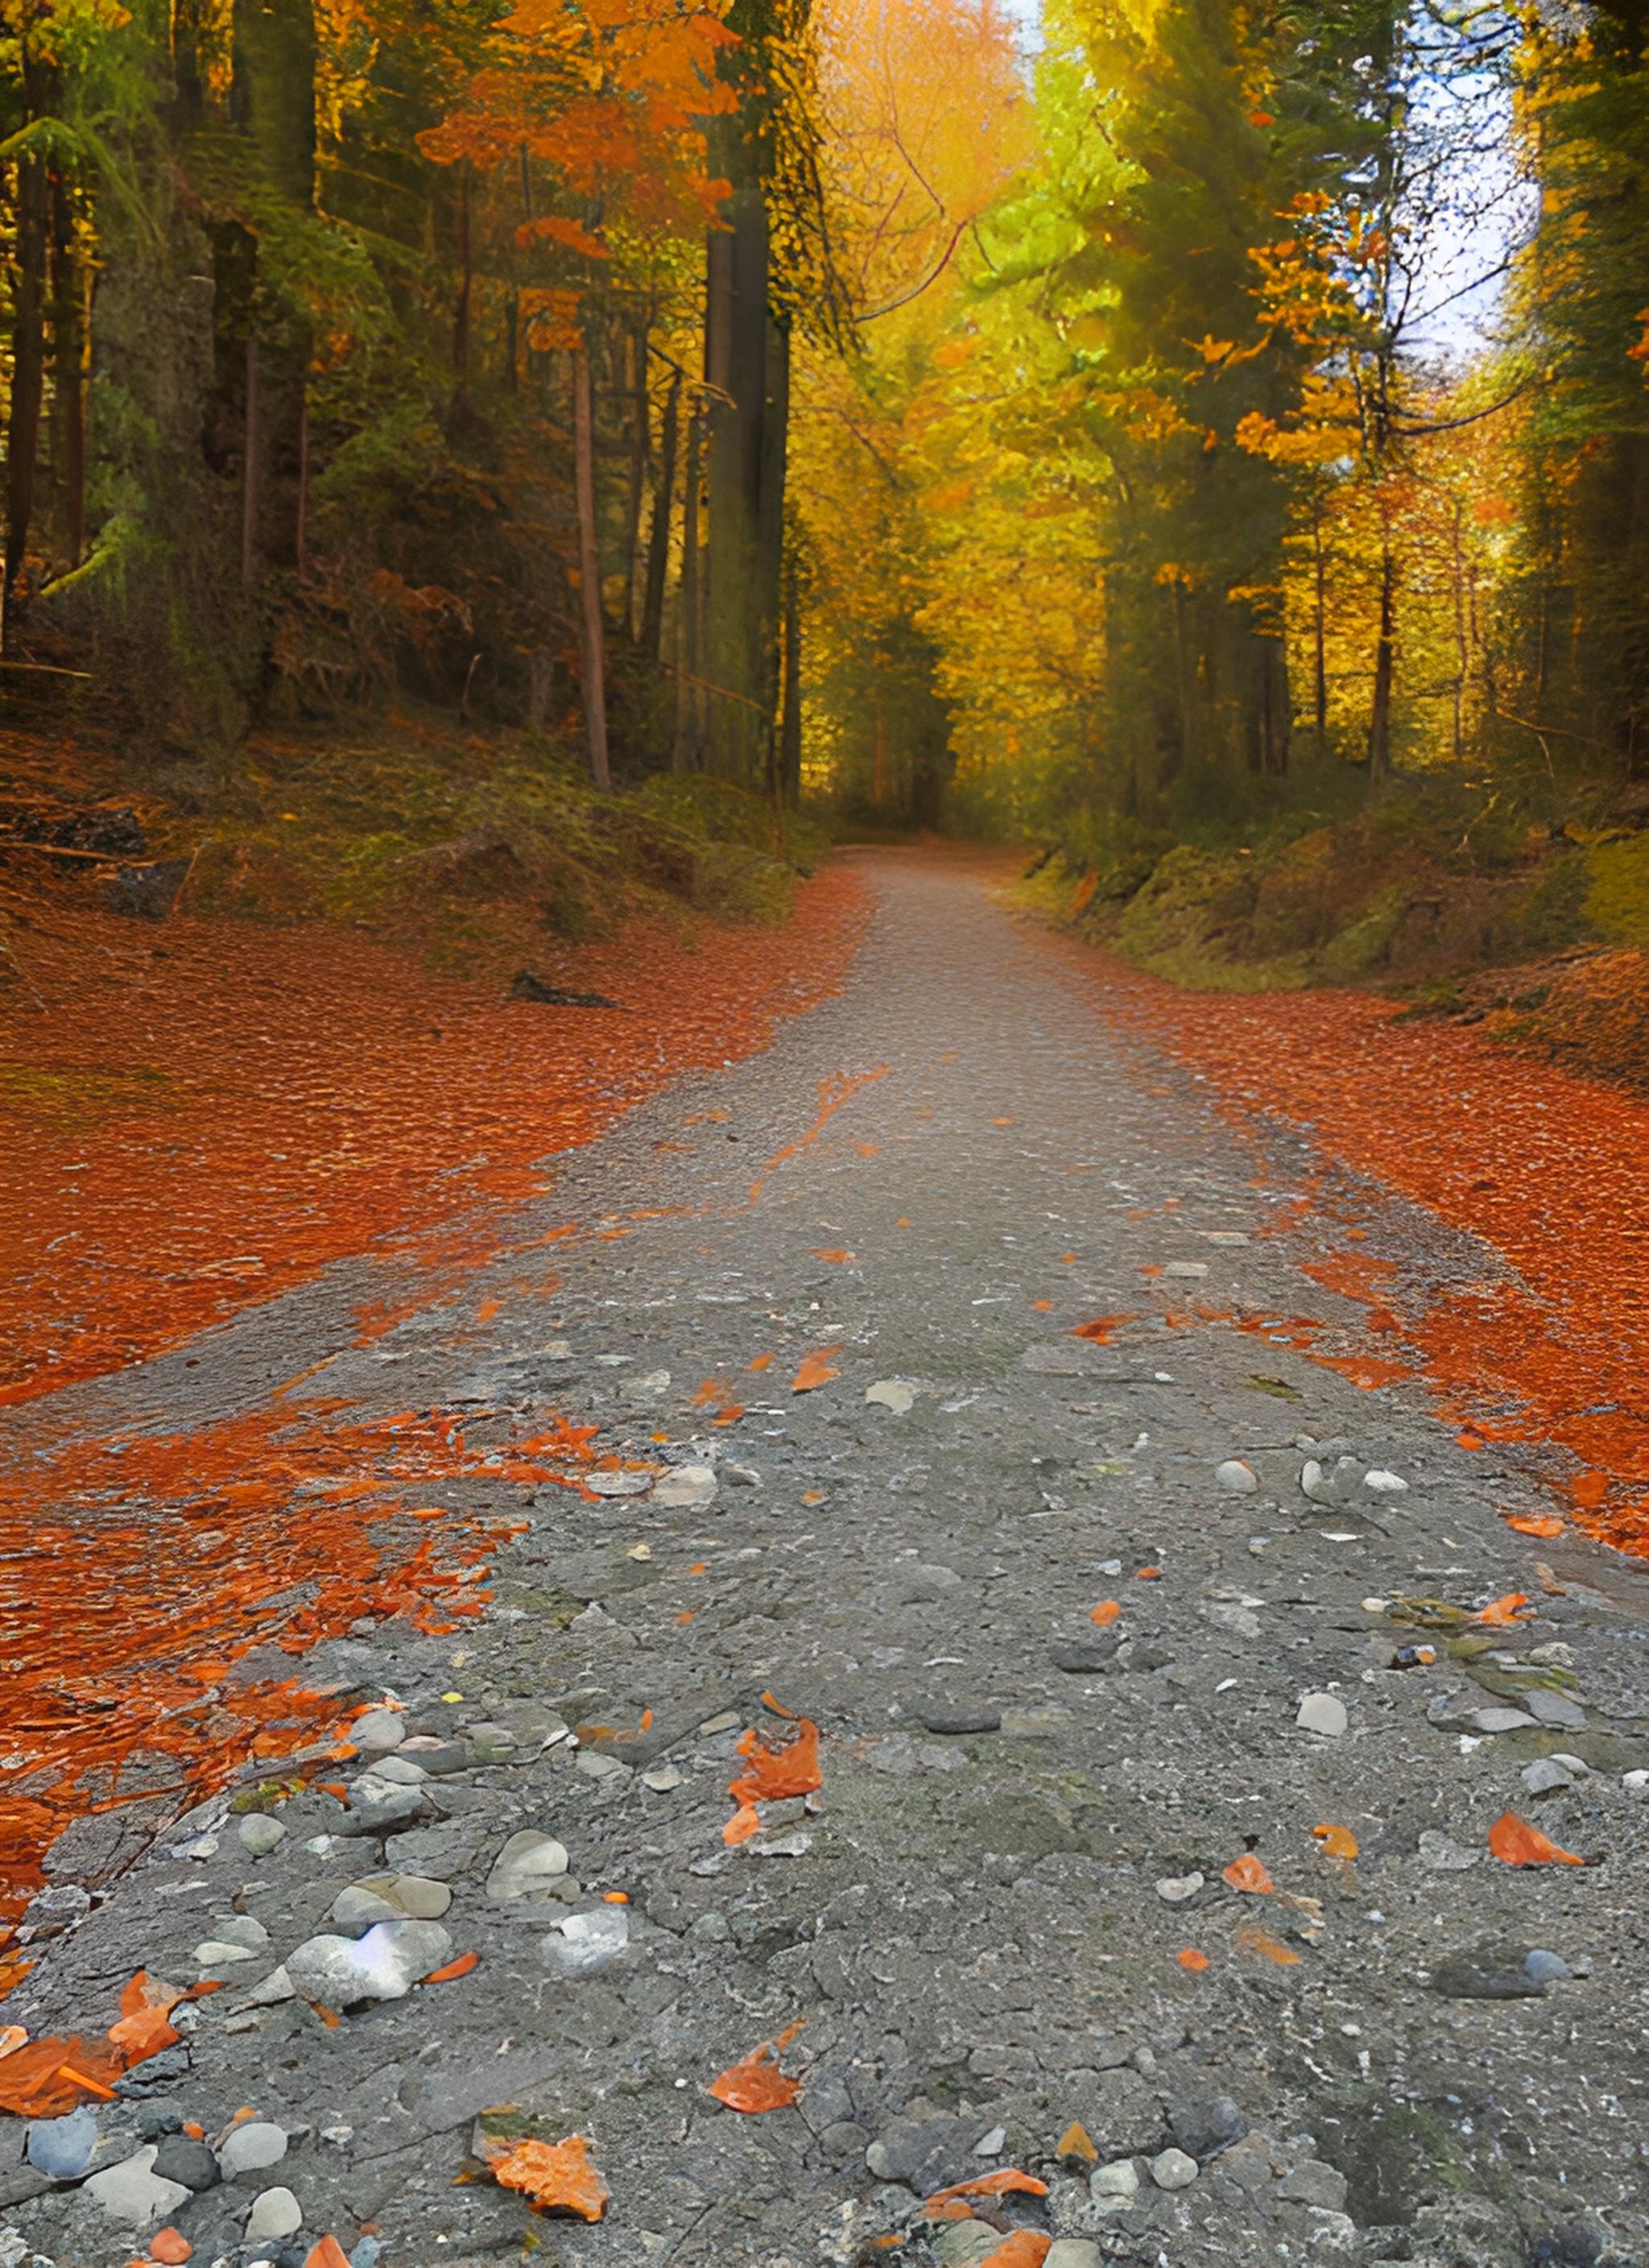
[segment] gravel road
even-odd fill
[[[1394,1308],[1501,1268],[1496,1256],[1317,1157],[1299,1133],[1234,1119],[1205,1086],[1106,1025],[1069,963],[998,909],[966,861],[861,853],[876,915],[846,990],[741,1065],[675,1086],[559,1165],[553,1192],[509,1217],[506,1249],[458,1295],[444,1284],[370,1345],[351,1344],[365,1269],[346,1266],[180,1352],[33,1410],[30,1425],[210,1423],[308,1363],[353,1416],[438,1407],[480,1442],[538,1438],[556,1417],[600,1432],[565,1463],[596,1492],[474,1476],[434,1486],[430,1504],[518,1519],[482,1620],[426,1636],[394,1619],[319,1648],[305,1671],[391,1713],[362,1721],[350,1809],[315,1786],[174,1822],[135,1864],[90,1822],[55,1854],[36,1964],[4,2012],[34,2033],[102,2029],[131,1970],[224,1987],[181,2012],[184,2036],[79,2122],[0,2131],[0,2263],[120,2268],[165,2224],[204,2262],[303,2261],[328,2233],[356,2268],[531,2258],[585,2268],[902,2262],[1052,2268],[1402,2260],[1433,2268],[1587,2268],[1646,2258],[1645,2073],[1649,1574],[1577,1538],[1532,1543],[1502,1518],[1550,1511],[1536,1464],[1456,1442],[1412,1381],[1366,1390],[1296,1343],[1355,1359],[1367,1311],[1301,1272],[1348,1248],[1395,1263]],[[611,2197],[600,2220],[538,2218],[485,2167],[523,2136],[583,2137]],[[730,1783],[763,1762],[781,1789],[806,1779],[795,1719],[818,1726],[819,1788],[759,1803],[757,1832],[729,1845]],[[747,2116],[705,2092],[717,2074],[798,2027],[761,2068],[801,2082],[793,2102]],[[1489,1852],[1491,1826],[1511,1812],[1585,1863],[1511,1866]],[[933,2191],[1012,2168],[1039,2185],[968,2197],[969,2219],[922,2216]],[[347,1994],[405,1984],[475,1951],[469,1973],[378,1999]],[[1504,1594],[1528,1594],[1532,1619],[1473,1620]]]

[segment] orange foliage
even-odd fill
[[[1584,1468],[1579,1523],[1619,1549],[1649,1555],[1649,1418],[1640,1388],[1649,1367],[1649,1289],[1639,1245],[1620,1225],[1649,1219],[1649,1101],[1491,1045],[1469,1027],[1399,1020],[1396,1003],[1345,991],[1191,993],[1071,943],[1048,939],[1042,947],[1089,977],[1102,975],[1094,1005],[1207,1075],[1235,1108],[1311,1123],[1320,1148],[1495,1248],[1507,1263],[1503,1279],[1440,1285],[1428,1311],[1405,1325],[1440,1412],[1465,1444],[1482,1446],[1487,1410],[1497,1438],[1557,1446]]]
[[[839,1344],[810,1351],[804,1356],[792,1381],[792,1391],[798,1393],[815,1390],[840,1374],[830,1359],[843,1351]]]
[[[1491,1854],[1509,1867],[1526,1867],[1554,1864],[1580,1867],[1587,1862],[1554,1844],[1541,1831],[1509,1811],[1496,1820],[1489,1830],[1488,1845]]]
[[[1359,1848],[1358,1839],[1351,1830],[1341,1826],[1330,1824],[1321,1824],[1313,1828],[1312,1832],[1321,1849],[1329,1856],[1344,1860],[1356,1859]]]
[[[379,1255],[386,1295],[363,1328],[376,1336],[496,1248],[490,1232],[430,1233],[473,1213],[478,1199],[528,1195],[541,1184],[526,1170],[548,1153],[585,1142],[671,1078],[764,1046],[779,1018],[835,990],[864,920],[863,887],[836,868],[803,887],[795,919],[782,930],[717,929],[714,950],[699,952],[660,923],[580,951],[575,982],[623,1001],[625,1013],[561,1015],[425,969],[416,958],[335,928],[273,929],[180,915],[168,923],[163,960],[116,914],[55,909],[30,935],[30,981],[45,1011],[0,1036],[0,1064],[40,1071],[40,1033],[49,1033],[48,1073],[99,1113],[94,1140],[70,1116],[32,1108],[14,1088],[0,1117],[0,1211],[9,1228],[0,1287],[0,1402],[16,1401],[134,1362],[283,1292],[344,1253]],[[115,1081],[120,1107],[98,1101]]]
[[[979,2268],[1040,2268],[1051,2248],[1052,2239],[1047,2234],[1028,2230],[1020,2230],[1012,2233],[984,2256]]]
[[[1043,2197],[1048,2194],[1048,2183],[1013,2167],[967,2179],[942,2189],[924,2200],[924,2210],[930,2210],[939,2204],[955,2198],[973,2197],[996,2197],[1014,2192]]]
[[[795,2024],[773,2040],[765,2042],[740,2061],[728,2067],[710,2083],[706,2091],[732,2109],[744,2114],[759,2114],[791,2105],[801,2093],[801,2083],[783,2075],[777,2066],[782,2051],[802,2028]]]
[[[1222,1879],[1230,1886],[1242,1892],[1254,1895],[1268,1895],[1272,1893],[1275,1886],[1266,1868],[1252,1853],[1245,1852],[1223,1869]]]
[[[591,2160],[586,2138],[574,2135],[554,2146],[532,2139],[488,2151],[492,2176],[501,2186],[521,2192],[538,2211],[566,2213],[592,2223],[600,2220],[610,2194]]]

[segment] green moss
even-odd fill
[[[1589,881],[1584,901],[1584,915],[1596,932],[1609,942],[1649,951],[1649,830],[1616,841],[1594,844],[1585,853]]]
[[[49,1123],[61,1133],[90,1128],[114,1113],[163,1104],[173,1084],[168,1074],[145,1067],[117,1071],[63,1071],[14,1064],[0,1067],[0,1106]]]
[[[1402,917],[1407,896],[1404,887],[1400,884],[1387,887],[1358,918],[1326,942],[1318,958],[1322,975],[1335,982],[1350,982],[1388,964],[1392,945]]]

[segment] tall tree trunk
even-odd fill
[[[702,420],[696,407],[688,418],[683,485],[681,576],[677,595],[675,703],[671,770],[681,774],[697,766],[698,677],[702,675],[700,497],[701,494]]]
[[[231,119],[255,144],[269,182],[293,203],[306,211],[313,208],[316,144],[315,82],[316,34],[313,0],[232,0],[233,71],[231,100]]]
[[[779,803],[784,810],[794,811],[799,804],[802,752],[802,606],[801,578],[793,544],[787,551],[784,566],[782,724],[777,774]]]
[[[251,333],[246,342],[242,482],[241,571],[242,586],[250,589],[255,576],[261,439],[260,400],[260,357],[257,334]]]
[[[789,341],[769,313],[769,234],[758,151],[747,135],[732,145],[734,192],[727,209],[729,226],[710,237],[707,266],[707,375],[715,389],[710,406],[710,640],[707,673],[715,688],[710,697],[710,768],[752,784],[762,779],[768,762],[777,687],[784,484],[787,443]]]
[[[45,314],[48,229],[48,184],[46,158],[30,153],[18,159],[13,258],[14,272],[11,387],[7,431],[7,521],[4,569],[4,595],[8,609],[24,563],[33,511],[43,393]],[[26,28],[22,35],[20,66],[26,121],[47,115],[50,92],[48,67],[30,51]]]
[[[579,544],[582,687],[590,776],[599,792],[610,790],[605,685],[605,636],[601,596],[595,483],[593,391],[588,348],[580,348],[572,357],[575,483]]]
[[[659,463],[653,502],[641,623],[641,644],[644,653],[655,663],[662,661],[664,616],[679,440],[681,378],[679,371],[672,377],[661,422]]]
[[[294,565],[300,577],[306,568],[307,530],[311,466],[311,424],[307,369],[301,375],[298,409],[298,487],[294,534]]]
[[[651,408],[647,382],[649,315],[643,313],[629,333],[631,415],[629,475],[626,497],[624,631],[631,642],[642,642],[637,604],[644,591],[641,533],[647,469],[652,453]]]
[[[89,342],[85,271],[76,240],[72,185],[62,173],[54,173],[51,181],[52,232],[52,454],[56,532],[70,570],[80,564],[85,547],[87,370]]]
[[[1314,723],[1317,754],[1320,758],[1327,753],[1326,593],[1326,557],[1323,541],[1322,501],[1320,496],[1314,499],[1313,514],[1314,604],[1313,636],[1314,688]]]
[[[1390,776],[1391,708],[1395,660],[1396,563],[1388,517],[1382,507],[1380,605],[1373,687],[1367,743],[1367,759],[1371,784],[1381,783]]]
[[[460,161],[456,225],[459,259],[459,281],[454,309],[452,347],[454,408],[467,404],[469,391],[473,285],[472,189],[470,160],[465,158]]]

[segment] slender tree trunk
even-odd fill
[[[1452,532],[1453,544],[1453,589],[1457,667],[1453,696],[1453,755],[1457,765],[1464,761],[1464,702],[1470,665],[1467,609],[1467,574],[1462,536],[1463,509],[1457,497],[1454,504]]]
[[[693,681],[702,674],[700,630],[701,569],[700,517],[702,426],[697,409],[689,416],[686,443],[682,517],[682,560],[675,629],[676,666],[674,724],[672,749],[672,771],[681,774],[695,767],[698,688]]]
[[[259,388],[260,360],[257,335],[253,332],[246,342],[242,484],[241,572],[242,586],[250,589],[254,578],[256,557],[256,535],[259,484],[259,460],[261,446]]]
[[[1380,607],[1373,688],[1367,743],[1367,760],[1371,784],[1381,783],[1390,776],[1390,727],[1395,657],[1396,566],[1388,516],[1382,509]]]
[[[25,559],[33,511],[43,394],[44,339],[48,226],[48,187],[46,158],[28,154],[18,160],[13,254],[14,271],[11,387],[7,432],[7,520],[4,575],[4,597],[9,607]],[[20,67],[26,120],[45,114],[49,89],[48,70],[29,50],[25,34]]]
[[[666,400],[661,425],[659,473],[654,493],[639,641],[644,653],[655,663],[662,660],[664,616],[679,440],[681,378],[678,371],[673,377]]]
[[[802,637],[801,579],[793,547],[785,556],[782,724],[778,773],[780,807],[794,812],[799,803],[802,751]]]
[[[631,426],[628,489],[626,497],[624,631],[628,639],[645,644],[638,618],[638,602],[644,602],[645,574],[643,561],[641,534],[647,469],[652,453],[651,406],[647,381],[649,317],[644,313],[630,333],[631,380]]]
[[[311,463],[311,424],[307,367],[300,375],[299,388],[298,448],[298,485],[294,533],[294,564],[300,577],[306,568],[307,526]]]
[[[1323,537],[1321,497],[1314,499],[1313,521],[1314,581],[1314,724],[1317,753],[1320,758],[1327,753],[1326,591],[1327,566]]]
[[[52,457],[55,497],[54,520],[67,566],[71,569],[81,563],[85,538],[85,434],[88,332],[85,269],[77,247],[71,182],[59,172],[51,178],[52,238]]]
[[[460,276],[454,311],[452,349],[454,407],[467,404],[469,394],[473,276],[473,262],[470,161],[465,158],[459,166],[457,228]]]
[[[588,349],[579,349],[572,357],[576,497],[579,541],[583,691],[589,769],[593,784],[602,793],[610,790],[605,688],[605,635],[601,597],[595,484],[593,392]]]

